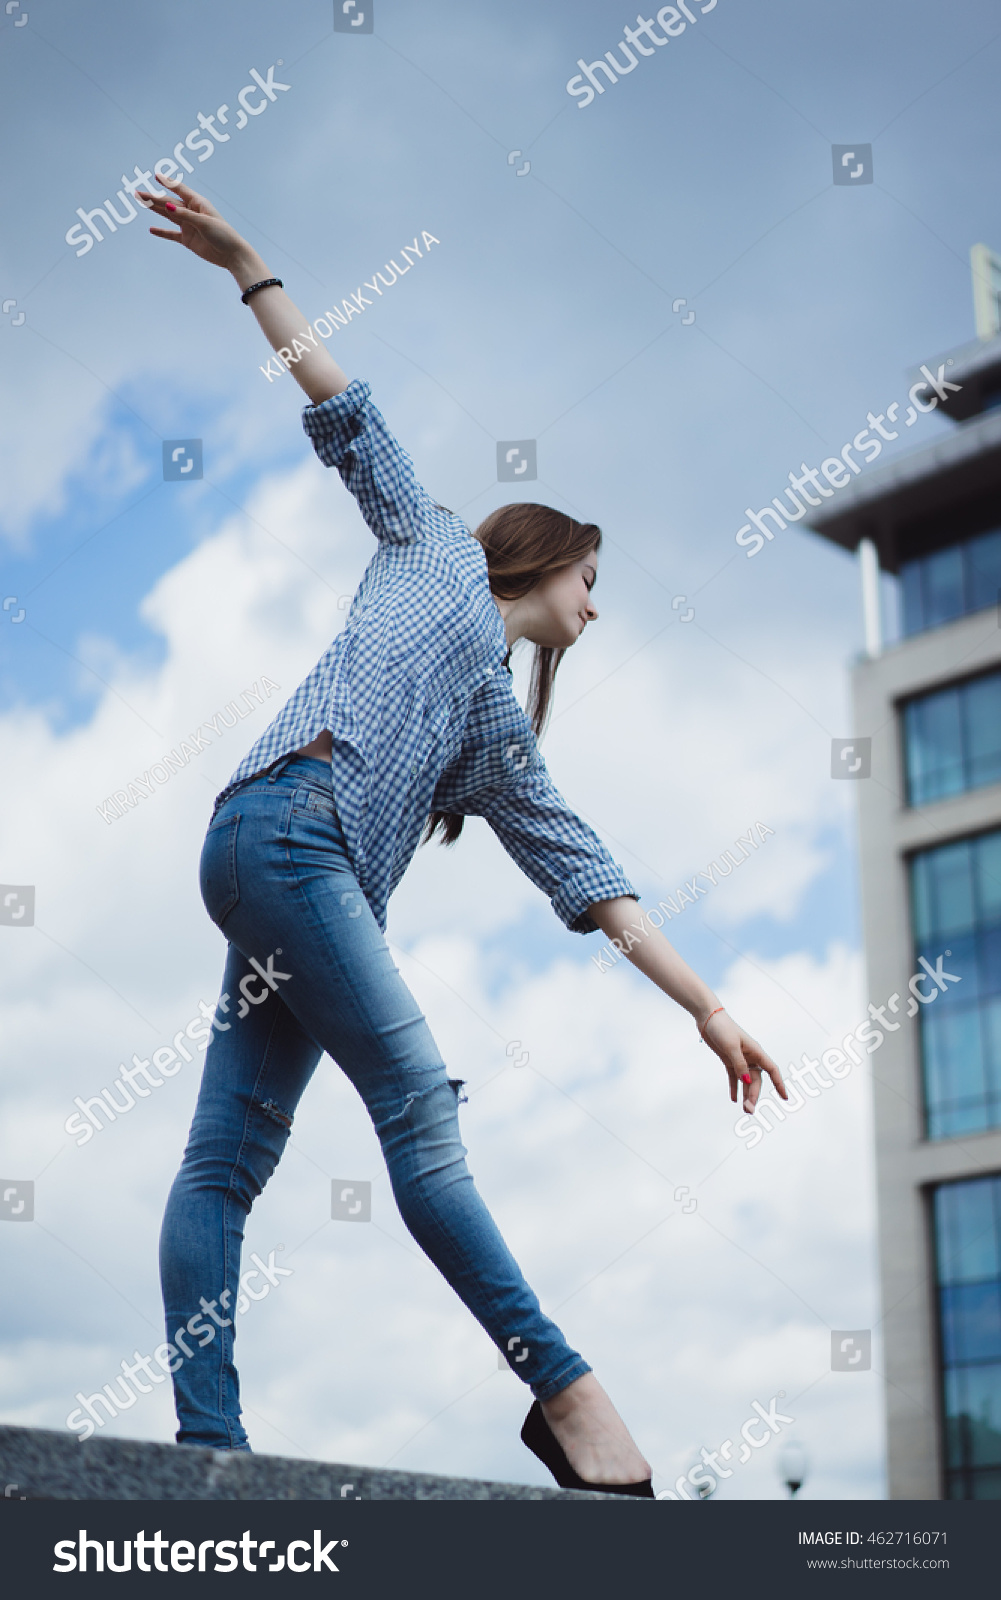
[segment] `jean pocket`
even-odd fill
[[[340,830],[339,819],[333,799],[332,792],[322,792],[309,786],[304,785],[293,794],[293,811],[318,817],[334,825]]]
[[[238,902],[240,896],[236,862],[236,843],[241,814],[233,811],[209,825],[200,858],[199,880],[202,899],[211,920],[219,927]]]

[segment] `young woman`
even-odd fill
[[[340,633],[218,795],[201,856],[200,883],[206,909],[229,942],[223,984],[186,1151],[166,1205],[159,1250],[168,1342],[179,1350],[174,1383],[179,1443],[250,1450],[241,1421],[233,1325],[246,1217],[281,1157],[298,1103],[324,1050],[340,1065],[366,1104],[383,1150],[396,1202],[411,1234],[536,1396],[520,1435],[562,1485],[652,1497],[651,1469],[588,1364],[544,1313],[480,1197],[465,1164],[457,1113],[463,1079],[450,1078],[425,1020],[394,964],[385,940],[386,904],[424,834],[456,839],[465,814],[482,815],[569,929],[620,938],[637,918],[637,892],[595,834],[569,807],[553,784],[538,749],[558,660],[598,616],[590,595],[596,574],[601,530],[540,505],[510,505],[492,513],[474,532],[428,496],[360,379],[349,382],[260,258],[208,202],[182,183],[162,180],[168,192],[140,200],[180,230],[149,229],[230,272],[266,336],[310,399],[302,419],[321,461],[337,468],[379,542]],[[778,1068],[656,930],[629,941],[629,960],[694,1017],[701,1036],[727,1068],[731,1098],[753,1111],[765,1072],[786,1098]],[[535,644],[531,722],[513,693],[508,662],[515,641]]]

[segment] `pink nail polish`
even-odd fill
[[[175,211],[177,208],[175,204],[169,201],[165,203],[165,209],[171,211]]]
[[[746,1083],[750,1083],[751,1079],[750,1074],[741,1075],[741,1081]]]

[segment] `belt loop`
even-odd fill
[[[293,751],[278,759],[269,772],[267,782],[274,783],[289,764],[294,758],[297,752]]]

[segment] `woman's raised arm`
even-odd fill
[[[180,243],[204,260],[231,272],[241,292],[251,285],[273,276],[264,261],[206,200],[183,182],[156,175],[171,193],[159,198],[137,189],[136,198],[166,221],[177,223],[180,232],[151,226],[150,234]],[[308,323],[283,289],[274,285],[256,292],[247,303],[274,351],[290,350],[296,337],[307,352],[286,365],[314,406],[346,390],[349,380],[325,347],[307,334]]]

